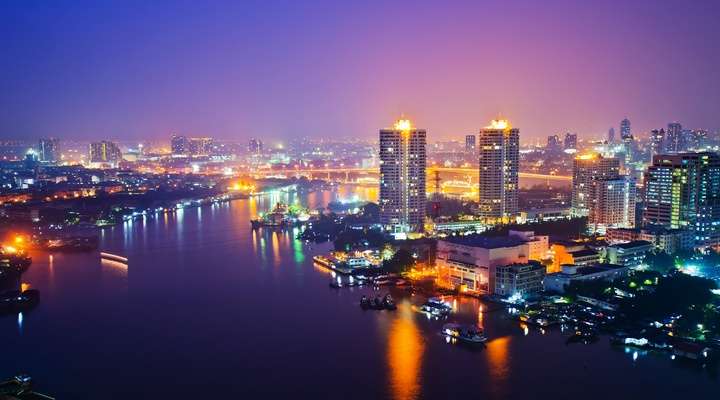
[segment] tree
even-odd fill
[[[675,261],[674,257],[662,251],[659,252],[646,254],[645,261],[651,269],[660,273],[665,274],[671,270],[675,268]]]
[[[385,261],[383,265],[386,271],[394,273],[399,273],[408,271],[415,263],[415,259],[409,251],[405,249],[399,249],[393,256],[390,260]]]

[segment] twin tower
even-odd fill
[[[422,232],[426,213],[426,200],[427,130],[414,127],[410,120],[400,119],[390,128],[381,129],[379,133],[380,181],[380,192],[381,222],[383,226],[395,233],[408,232]],[[518,214],[519,131],[517,128],[512,128],[507,120],[493,120],[489,126],[480,129],[477,144],[477,149],[479,164],[479,216],[490,224],[512,221]]]

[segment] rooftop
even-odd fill
[[[466,236],[455,236],[442,239],[444,241],[456,244],[474,247],[490,249],[512,247],[518,246],[528,242],[516,237],[489,237],[477,235],[468,235]]]
[[[653,245],[650,242],[642,240],[634,240],[636,241],[632,241],[625,243],[616,244],[611,246],[612,247],[623,249],[632,249],[640,247],[651,246]]]

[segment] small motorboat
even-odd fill
[[[483,333],[481,329],[473,325],[465,325],[454,323],[449,323],[444,325],[443,325],[441,333],[447,338],[449,342],[458,341],[470,344],[481,344],[487,341],[487,337]]]
[[[448,315],[452,311],[452,307],[441,299],[433,297],[428,299],[427,302],[420,307],[420,311],[432,316],[437,317],[443,317]]]

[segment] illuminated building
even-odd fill
[[[380,145],[379,157],[380,161],[380,191],[381,223],[388,229],[394,232],[422,232],[426,208],[426,130],[414,128],[409,120],[402,119],[397,121],[392,128],[381,129],[379,133]]]
[[[565,136],[564,141],[564,149],[567,150],[576,150],[577,148],[577,134],[568,132]]]
[[[682,125],[677,122],[668,123],[666,137],[666,152],[672,152],[670,153],[685,151],[684,144],[685,141],[682,136]]]
[[[551,135],[547,137],[546,146],[546,152],[551,153],[559,153],[562,149],[563,147],[561,143],[560,139],[558,135]]]
[[[512,220],[518,216],[519,134],[519,129],[511,127],[507,120],[493,120],[489,126],[480,130],[478,145],[479,163],[479,216],[491,222],[503,222]]]
[[[173,155],[186,155],[190,153],[190,144],[189,139],[185,136],[173,135],[171,138],[171,151]]]
[[[545,275],[543,282],[544,290],[549,292],[564,293],[567,287],[574,282],[591,281],[598,280],[611,281],[622,278],[628,275],[629,267],[620,265],[610,264],[597,264],[590,266],[585,266],[569,264],[562,266],[561,271]]]
[[[576,216],[589,216],[592,207],[595,191],[595,183],[597,180],[612,179],[617,179],[620,177],[619,173],[620,161],[616,158],[603,157],[601,154],[591,153],[577,156],[574,160],[573,167],[572,195],[571,206],[571,213]]]
[[[610,127],[608,131],[608,142],[609,144],[613,144],[615,140],[615,131],[613,127]]]
[[[466,152],[473,154],[475,153],[476,147],[476,135],[472,134],[468,135],[466,135],[465,140],[465,148]]]
[[[263,152],[263,144],[262,140],[254,138],[249,139],[248,148],[248,152],[255,155],[260,154]]]
[[[612,179],[600,179],[593,182],[594,193],[592,195],[592,204],[590,208],[589,217],[588,221],[591,229],[595,232],[604,233],[607,228],[614,227],[632,228],[635,224],[636,187],[634,180],[625,176]]]
[[[631,132],[631,122],[626,118],[621,121],[620,125],[621,139],[623,144],[624,160],[624,164],[627,169],[630,165],[635,162],[635,158],[636,146],[634,138]]]
[[[588,248],[583,242],[563,241],[552,243],[551,248],[551,252],[553,255],[553,261],[552,265],[548,267],[548,273],[558,272],[561,270],[561,266],[566,264],[587,265],[598,263],[600,260],[600,253],[595,250]]]
[[[60,161],[59,139],[53,138],[45,138],[39,140],[37,152],[38,152],[39,161],[47,163],[54,163]]]
[[[459,236],[438,240],[437,247],[436,262],[441,278],[456,288],[478,293],[493,293],[496,286],[496,267],[517,263],[524,264],[531,260],[539,261],[547,257],[548,251],[548,236],[535,236],[533,232],[511,231],[507,237],[486,237],[475,235]]]
[[[666,135],[664,129],[653,129],[650,134],[650,161],[656,155],[662,154],[666,153]]]
[[[606,248],[605,261],[613,264],[626,266],[632,268],[638,267],[643,261],[647,253],[653,249],[652,243],[642,240],[630,241],[632,242],[614,244]]]
[[[652,165],[645,172],[645,193],[643,219],[643,226],[660,226],[671,229],[687,229],[691,231],[698,246],[718,246],[720,239],[720,155],[713,152],[698,152],[654,156]]]
[[[541,263],[532,261],[527,263],[515,263],[496,267],[495,287],[494,294],[501,296],[524,296],[536,294],[543,290],[543,282],[546,272],[546,268]]]
[[[109,141],[102,141],[100,142],[94,142],[90,144],[90,162],[94,164],[109,164],[115,167],[122,159],[122,154],[117,144]]]
[[[201,156],[202,155],[210,155],[212,151],[213,143],[213,139],[209,137],[194,137],[189,139],[189,151],[191,155]]]
[[[642,240],[652,243],[655,249],[671,255],[681,250],[691,249],[694,245],[693,238],[690,231],[682,229],[670,229],[660,226],[647,226],[649,227],[631,229],[625,228],[613,228],[607,230],[605,237],[610,244],[614,244]]]

